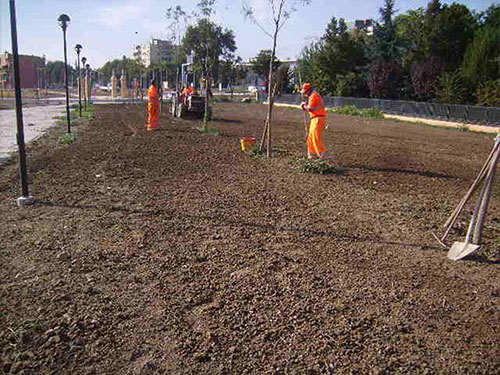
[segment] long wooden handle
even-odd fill
[[[484,190],[483,196],[480,204],[477,221],[476,225],[475,225],[472,243],[478,245],[481,241],[483,226],[487,211],[492,187],[498,161],[500,153],[500,149],[498,149],[490,164],[490,166],[486,180],[483,190]]]
[[[459,204],[443,226],[443,227],[448,228],[452,226],[465,205],[475,191],[486,175],[488,166],[495,153],[500,146],[500,139],[498,136],[495,144],[491,152],[481,170],[470,188]]]

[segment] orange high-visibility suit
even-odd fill
[[[159,120],[160,98],[157,89],[155,85],[151,85],[148,91],[148,117],[147,130],[149,131],[158,129],[159,125]]]
[[[194,87],[190,86],[191,87],[187,88],[187,94],[189,95],[193,95],[195,90],[194,91]]]
[[[311,119],[308,134],[307,144],[308,148],[308,157],[311,158],[317,157],[318,158],[324,158],[326,150],[322,138],[326,123],[326,111],[323,99],[314,89],[308,96],[308,107],[307,107]]]

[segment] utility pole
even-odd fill
[[[17,136],[17,141],[19,152],[20,177],[22,190],[22,196],[17,199],[18,206],[30,205],[34,203],[33,197],[29,195],[26,162],[26,156],[23,121],[21,89],[19,61],[17,38],[17,31],[15,5],[15,0],[10,0],[10,10],[11,32],[13,59],[14,77],[16,104]]]

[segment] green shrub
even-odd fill
[[[477,105],[483,106],[487,106],[500,107],[500,79],[495,80],[490,80],[483,83],[479,86],[476,90]]]
[[[74,143],[76,139],[76,134],[74,133],[66,133],[61,136],[59,142],[64,146],[68,146]]]
[[[359,109],[354,106],[350,105],[349,106],[339,107],[332,110],[329,110],[335,113],[340,115],[359,116],[365,117],[384,118],[383,113],[380,109],[376,108]]]
[[[339,173],[341,172],[341,169],[335,167],[330,164],[327,160],[323,159],[316,159],[300,158],[292,160],[293,168],[298,170],[302,173],[324,174]]]
[[[467,90],[463,82],[462,73],[458,70],[451,72],[442,72],[438,77],[437,83],[435,89],[435,93],[439,103],[458,104],[463,104],[466,100],[467,94]]]
[[[334,112],[340,115],[360,116],[361,115],[361,111],[354,106],[352,105],[348,105],[350,106],[339,107],[334,109]]]
[[[382,111],[380,109],[376,108],[369,108],[361,110],[361,116],[365,117],[382,118],[384,117],[384,115]]]

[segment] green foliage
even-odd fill
[[[466,87],[464,86],[462,76],[460,70],[456,70],[452,72],[443,72],[439,75],[437,83],[435,90],[436,96],[439,102],[443,103],[456,104],[460,104],[464,103],[466,99],[467,93]]]
[[[74,143],[75,143],[77,135],[74,133],[65,133],[67,134],[63,134],[60,138],[59,143],[64,146],[68,146]]]
[[[475,86],[479,83],[500,78],[500,28],[487,27],[483,27],[476,32],[472,42],[466,50],[462,66],[462,73],[467,82]]]
[[[492,4],[486,11],[482,17],[482,26],[486,27],[490,27],[495,29],[499,29],[500,27],[500,5],[498,4]]]
[[[269,76],[269,73],[271,61],[272,50],[261,50],[254,58],[250,60],[251,65],[254,72],[260,75],[263,79],[267,80]],[[273,62],[273,71],[274,71],[282,64],[276,57]]]
[[[256,141],[250,153],[250,157],[254,159],[257,158],[263,157],[266,155],[266,151],[264,148],[260,149],[260,143]]]
[[[301,56],[298,67],[297,72],[303,82],[311,82],[316,89],[323,93],[328,93],[336,95],[350,95],[359,96],[366,92],[363,78],[363,69],[367,62],[364,52],[363,41],[363,37],[357,38],[348,33],[346,24],[343,19],[338,20],[334,17],[332,17],[321,40],[312,44],[304,49]]]
[[[453,70],[460,66],[462,62],[464,53],[468,44],[472,41],[477,24],[476,21],[467,7],[460,4],[454,3],[450,6],[445,5],[435,10],[434,13],[428,13],[425,26],[426,38],[424,42],[424,47],[428,56],[435,56],[447,64],[449,70]]]
[[[409,67],[416,61],[425,59],[426,55],[423,49],[423,44],[426,38],[424,26],[425,18],[425,12],[423,8],[419,8],[414,10],[410,10],[406,13],[397,16],[394,21],[396,36],[400,41],[401,45],[406,51],[402,57],[402,65],[405,67]]]
[[[477,104],[483,106],[487,106],[500,107],[500,78],[495,80],[490,80],[480,84],[475,93],[477,100]]]
[[[221,135],[220,134],[220,132],[215,127],[211,126],[203,126],[199,128],[198,127],[199,132],[204,135],[217,136]]]
[[[379,10],[381,17],[381,23],[377,24],[374,31],[374,37],[369,45],[369,55],[374,60],[392,61],[399,58],[402,53],[402,44],[396,32],[396,28],[393,19],[396,11],[395,6],[395,0],[384,0],[384,6]]]
[[[218,67],[218,72],[219,82],[226,86],[230,83],[231,85],[235,85],[237,81],[245,78],[249,70],[241,65],[242,59],[240,56],[236,57],[232,54],[228,54],[219,62]]]
[[[303,158],[297,158],[292,160],[292,167],[298,170],[302,173],[322,174],[326,174],[339,173],[341,170],[331,165],[327,160],[323,159],[310,159],[302,157]]]
[[[359,109],[351,105],[352,106],[347,106],[330,109],[329,111],[333,112],[340,115],[359,116],[363,117],[382,118],[384,117],[383,112],[377,108]]]
[[[65,65],[63,61],[48,61],[43,69],[43,73],[50,84],[63,85],[65,84],[64,75]],[[68,75],[71,76],[75,74],[76,70],[72,66],[68,64]]]
[[[194,52],[194,67],[195,71],[201,72],[203,77],[214,76],[214,69],[219,62],[219,59],[224,56],[227,56],[236,50],[235,38],[233,30],[225,29],[208,19],[199,19],[196,25],[189,26],[183,39],[183,48],[186,53]]]
[[[120,78],[122,71],[125,71],[127,80],[129,82],[134,78],[138,78],[140,74],[147,71],[145,67],[141,65],[134,59],[129,59],[124,56],[122,59],[116,59],[108,62],[103,65],[100,69],[100,81],[106,84],[111,82],[112,72],[114,71],[117,78]]]

